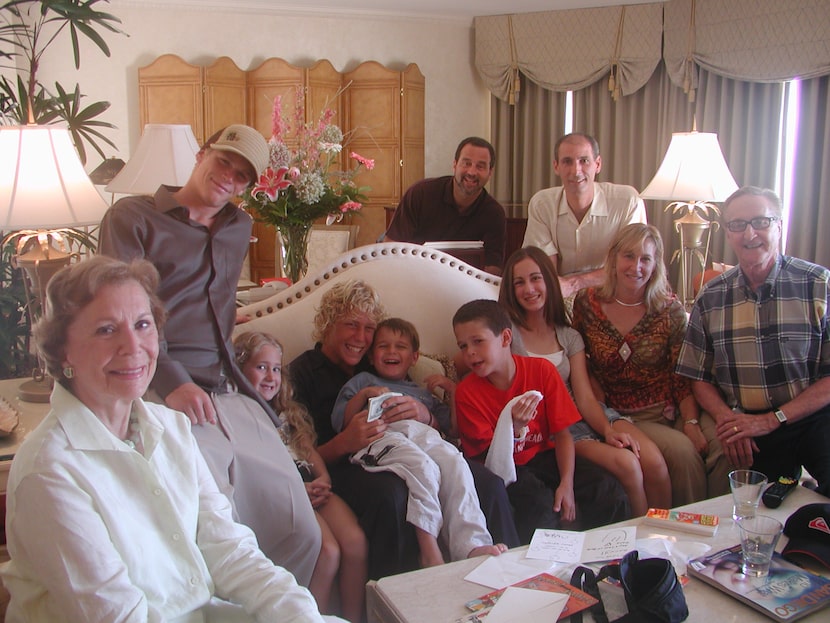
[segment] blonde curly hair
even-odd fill
[[[294,451],[298,459],[308,461],[317,441],[317,437],[314,425],[305,407],[293,399],[293,389],[291,384],[287,366],[283,366],[281,372],[281,380],[280,389],[271,401],[271,405],[284,422],[284,440]],[[282,357],[284,352],[281,343],[274,337],[264,332],[244,332],[234,339],[235,358],[240,368],[266,345],[274,346]]]
[[[312,337],[315,342],[322,342],[337,321],[359,313],[364,313],[376,323],[380,322],[386,316],[386,312],[375,290],[368,284],[361,280],[350,280],[336,284],[323,295],[314,320],[314,328]]]

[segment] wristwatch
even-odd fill
[[[778,422],[783,425],[787,423],[787,417],[785,413],[781,410],[780,409],[776,409],[773,413]]]
[[[688,424],[695,425],[699,425],[699,420],[695,418],[691,418],[693,419],[684,420],[683,423],[684,425]]]

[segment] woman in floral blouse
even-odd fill
[[[709,415],[700,411],[687,380],[675,374],[675,366],[687,324],[686,312],[667,282],[663,254],[663,244],[658,230],[652,226],[636,223],[624,227],[614,239],[605,262],[605,282],[600,286],[581,290],[574,301],[573,325],[583,336],[589,360],[589,367],[599,399],[629,418],[658,445],[666,460],[672,482],[673,505],[677,506],[727,492],[729,466],[715,433],[715,423]]]

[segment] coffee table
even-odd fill
[[[452,623],[469,613],[464,606],[466,602],[489,592],[489,588],[465,581],[464,577],[484,559],[476,558],[384,578],[367,584],[368,623]],[[690,613],[689,622],[712,623],[731,623],[772,620],[718,590],[694,578],[690,578],[684,589]],[[730,494],[681,507],[681,509],[699,513],[717,514],[720,518],[720,527],[714,538],[642,525],[640,518],[615,524],[620,526],[637,525],[637,539],[664,537],[676,541],[701,542],[711,545],[713,552],[739,543],[738,530],[731,518],[732,505]],[[760,512],[773,516],[783,521],[800,506],[816,502],[830,502],[829,499],[803,487],[797,487],[778,509],[768,509],[762,506]],[[602,583],[601,592],[610,620],[627,613],[621,589]],[[800,620],[809,623],[830,620],[830,608]],[[572,568],[556,574],[568,581]],[[783,536],[776,548],[780,551],[787,540]],[[589,614],[584,620],[592,621]]]

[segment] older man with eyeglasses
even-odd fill
[[[827,322],[830,303],[830,272],[827,268],[780,253],[782,214],[780,198],[771,190],[744,186],[726,200],[723,216],[727,239],[738,258],[738,266],[707,283],[694,304],[676,372],[693,380],[693,391],[700,405],[716,419],[718,435],[728,458],[737,467],[751,467],[766,474],[770,481],[796,474],[802,465],[818,480],[820,493],[830,496],[830,329]]]

